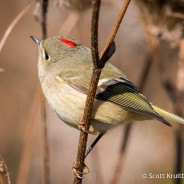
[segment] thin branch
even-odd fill
[[[101,2],[101,0],[95,0],[93,6],[92,20],[91,25],[91,47],[92,55],[93,65],[94,69],[99,69],[101,67],[100,64],[99,60],[98,43],[98,28],[99,14]]]
[[[94,65],[92,77],[90,81],[90,85],[88,95],[86,100],[84,112],[82,120],[85,129],[88,130],[90,125],[90,119],[93,107],[93,104],[95,97],[98,81],[101,73],[101,68],[98,69],[99,64],[98,45],[98,21],[100,8],[101,0],[95,0],[93,4],[92,22],[91,29],[91,45],[92,49],[93,65]],[[79,140],[77,157],[75,165],[79,173],[82,173],[83,173],[83,169],[85,166],[84,162],[86,149],[87,144],[88,134],[83,131],[81,131]],[[80,176],[80,178],[74,175],[74,184],[81,184],[82,182],[82,174]]]
[[[88,95],[86,101],[84,112],[82,120],[82,124],[84,125],[85,130],[88,130],[90,125],[89,121],[90,119],[93,107],[93,104],[95,97],[97,86],[101,72],[101,71],[104,66],[106,64],[101,62],[103,61],[107,61],[113,53],[111,50],[114,40],[115,37],[123,17],[129,4],[130,0],[125,0],[125,2],[122,8],[115,24],[108,38],[108,40],[103,50],[102,50],[100,59],[99,61],[98,44],[98,21],[99,17],[100,5],[101,1],[100,0],[96,0],[93,4],[92,24],[91,25],[91,44],[93,63],[93,72],[92,77],[90,81],[90,83]],[[83,170],[85,166],[84,161],[87,142],[88,134],[82,131],[81,130],[80,135],[78,147],[77,159],[75,163],[75,168],[77,169],[78,173],[83,173]],[[82,174],[80,174],[80,177],[75,176],[74,179],[74,184],[81,184],[82,182]]]
[[[32,5],[34,1],[35,0],[31,0],[20,12],[14,19],[10,24],[6,30],[0,42],[0,52],[1,52],[3,47],[6,42],[7,39],[15,26],[26,13],[28,12]]]
[[[124,16],[129,4],[131,0],[125,0],[119,14],[117,19],[108,38],[105,46],[101,52],[100,55],[101,60],[103,60],[104,57],[107,51],[112,44],[115,38],[116,34],[118,30],[122,20]]]
[[[42,0],[42,35],[43,39],[46,39],[47,35],[47,24],[46,26],[47,20],[47,16],[48,4],[48,0]]]
[[[50,176],[49,159],[49,147],[48,140],[47,123],[46,105],[45,99],[42,92],[41,93],[41,89],[40,89],[41,107],[42,123],[42,127],[43,133],[42,131],[43,141],[43,153],[44,171],[44,184],[49,184],[50,182]],[[46,26],[47,20],[47,16],[48,4],[48,0],[42,0],[42,35],[43,39],[46,39],[47,35],[47,24]]]

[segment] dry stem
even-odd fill
[[[47,20],[47,16],[48,4],[48,0],[42,0],[42,36],[44,40],[47,36],[47,25],[46,24]]]
[[[49,160],[49,147],[48,140],[47,125],[47,121],[46,106],[45,99],[42,92],[40,88],[41,103],[41,107],[42,123],[42,127],[43,133],[42,131],[43,141],[43,153],[44,171],[44,184],[49,184],[50,182],[50,177]],[[47,36],[47,25],[46,27],[47,18],[48,0],[42,0],[42,32],[42,36],[44,40]]]
[[[91,41],[92,39],[91,45],[92,49],[93,65],[94,65],[92,77],[90,83],[90,85],[88,95],[86,101],[84,112],[82,120],[84,124],[85,129],[88,130],[90,125],[90,121],[91,113],[93,108],[93,104],[95,97],[98,82],[101,72],[101,67],[98,68],[99,64],[98,45],[98,20],[100,8],[101,0],[95,0],[93,6],[92,22],[91,29]],[[84,165],[85,153],[87,144],[88,134],[82,131],[81,130],[79,140],[77,157],[76,164],[80,173],[82,173],[84,168],[85,164]],[[78,184],[82,183],[82,178],[81,179],[76,176],[74,178],[74,184]],[[82,174],[81,174],[81,178],[82,176]]]
[[[123,18],[130,2],[130,0],[125,0],[119,14],[117,19],[108,38],[107,41],[106,45],[105,46],[101,52],[101,54],[100,55],[102,60],[103,60],[102,57],[103,58],[106,52],[111,45],[114,40],[115,37],[120,25]]]
[[[103,50],[102,50],[100,59],[99,61],[98,44],[98,21],[101,1],[100,0],[96,0],[93,4],[92,24],[91,29],[91,44],[93,63],[93,72],[92,77],[90,81],[90,83],[88,95],[86,101],[84,112],[82,120],[84,124],[85,129],[88,130],[90,123],[89,121],[90,119],[93,107],[93,103],[95,98],[96,91],[98,83],[102,68],[104,67],[105,63],[102,63],[102,61],[106,62],[110,57],[109,56],[110,49],[112,46],[114,39],[119,27],[123,17],[129,4],[130,0],[125,0],[125,2],[121,10],[117,20],[108,38],[108,40]],[[87,143],[88,134],[82,131],[81,130],[79,140],[77,158],[76,163],[77,169],[81,174],[85,165],[84,163],[86,147]],[[75,176],[74,179],[74,184],[80,184],[82,183],[82,179]],[[82,173],[81,176],[82,177]]]

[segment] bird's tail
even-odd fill
[[[175,122],[179,123],[184,124],[184,118],[182,118],[174,114],[168,112],[152,104],[152,106],[155,112],[156,112],[162,116],[162,117],[172,121]]]

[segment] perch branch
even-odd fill
[[[92,39],[91,45],[92,49],[93,65],[93,72],[90,84],[88,95],[86,101],[84,112],[82,119],[83,124],[85,129],[88,130],[90,125],[89,121],[91,114],[95,97],[98,81],[100,76],[101,71],[100,67],[98,70],[99,63],[98,46],[98,23],[99,15],[101,0],[95,0],[93,4],[92,22],[91,25],[91,41]],[[81,130],[80,135],[78,147],[77,159],[75,163],[76,167],[78,170],[78,172],[83,173],[83,169],[85,165],[84,163],[86,147],[87,145],[88,134]],[[82,174],[80,174],[80,177],[74,176],[74,184],[81,184],[82,182]]]
[[[126,0],[122,7],[122,8],[115,24],[109,36],[106,44],[100,55],[100,59],[99,60],[98,45],[98,21],[101,1],[100,0],[96,0],[93,4],[92,24],[91,27],[91,44],[93,63],[93,72],[92,77],[90,81],[90,85],[88,95],[86,101],[84,112],[82,120],[85,129],[88,130],[90,125],[89,122],[91,115],[93,107],[93,104],[95,97],[97,86],[101,72],[101,71],[104,66],[106,61],[111,57],[115,50],[114,39],[115,37],[121,22],[123,18],[130,1],[131,0]],[[83,169],[85,166],[84,161],[87,142],[88,134],[82,131],[81,130],[80,135],[78,147],[77,159],[75,163],[75,167],[80,174],[80,177],[75,176],[74,180],[74,184],[78,184],[82,183],[82,175]]]

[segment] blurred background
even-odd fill
[[[27,8],[20,20],[16,23],[4,45],[0,47],[0,154],[6,163],[12,184],[38,184],[43,183],[43,141],[39,87],[37,72],[37,48],[29,36],[32,35],[42,39],[41,20],[41,2],[21,0],[11,1],[0,0],[0,38],[2,39],[7,28],[21,11]],[[132,82],[141,88],[143,94],[151,101],[160,107],[183,116],[184,98],[184,43],[183,39],[184,33],[184,0],[174,1],[132,0],[129,6],[115,39],[116,51],[110,62],[122,70]],[[87,158],[86,163],[91,172],[86,177],[83,182],[87,184],[174,184],[184,183],[184,179],[162,178],[157,175],[171,173],[184,173],[184,163],[183,159],[184,147],[183,127],[172,122],[173,127],[169,127],[155,120],[151,121],[134,122],[129,126],[123,125],[106,134]],[[72,165],[76,157],[78,144],[79,132],[63,123],[53,112],[46,104],[50,164],[50,184],[69,184],[73,182]],[[80,1],[64,0],[50,0],[48,5],[47,22],[48,37],[63,35],[74,37],[86,46],[90,46],[91,1],[87,0]],[[102,0],[99,23],[99,49],[102,49],[121,8],[124,0]],[[89,135],[88,145],[93,142],[96,136]],[[154,178],[146,177],[149,173],[154,174]]]

